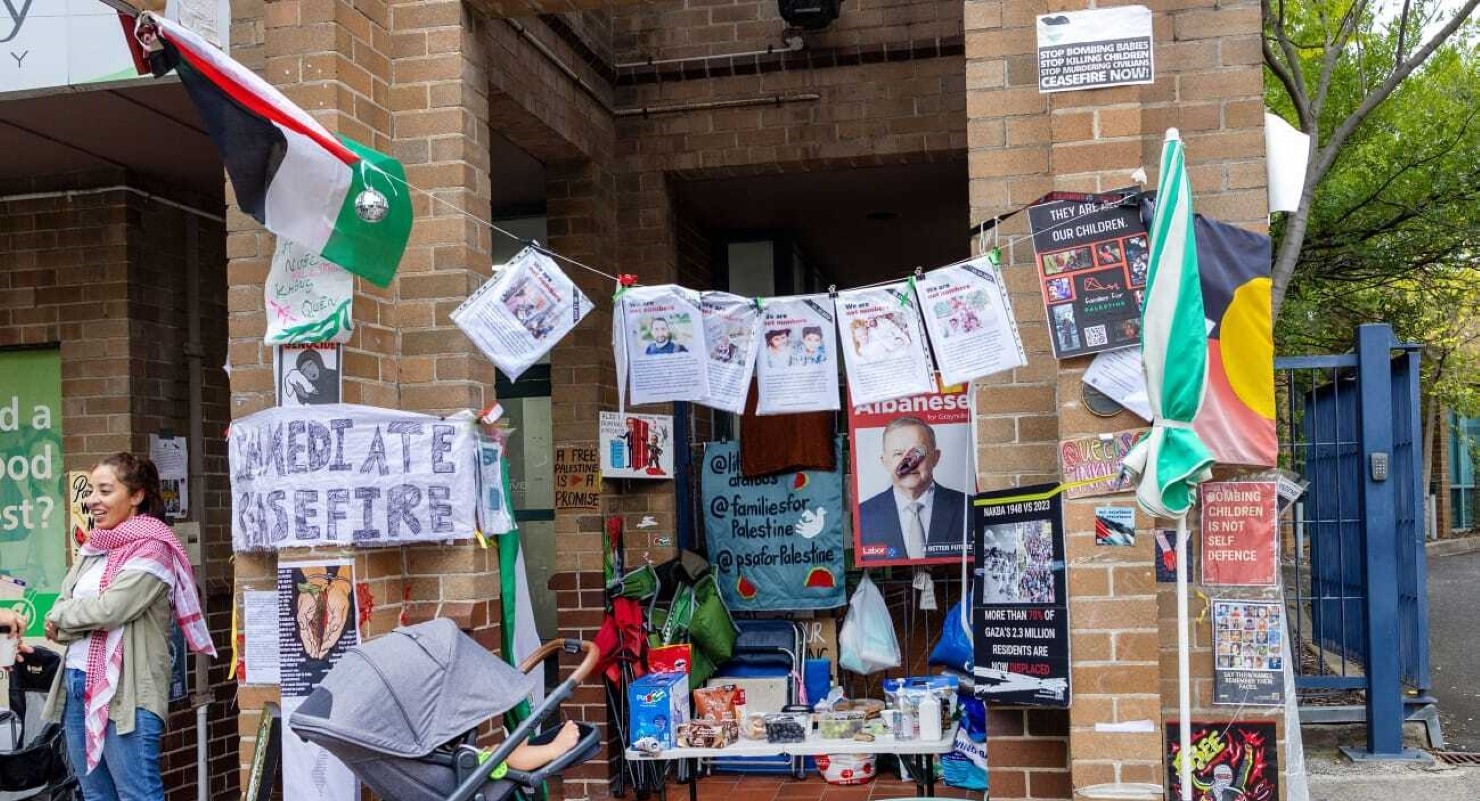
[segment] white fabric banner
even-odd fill
[[[233,549],[238,552],[338,544],[372,547],[469,538],[473,535],[478,497],[476,438],[472,416],[463,414],[448,418],[355,405],[331,405],[268,409],[233,422],[229,434]]]
[[[943,384],[952,385],[1026,365],[1027,361],[1009,298],[998,267],[984,255],[964,265],[931,270],[917,280],[915,288]]]
[[[723,292],[707,292],[702,295],[701,305],[707,349],[707,364],[709,394],[698,402],[707,406],[738,414],[744,411],[759,342],[760,312],[754,300]]]
[[[1309,159],[1309,135],[1295,128],[1279,116],[1265,112],[1265,130],[1269,211],[1297,212],[1302,197]]]
[[[840,409],[840,395],[836,349],[835,301],[827,293],[803,296],[763,299],[760,352],[757,363],[759,394],[756,414],[769,415]]]
[[[632,287],[622,294],[619,300],[625,315],[630,403],[636,405],[674,401],[699,401],[709,394],[706,339],[700,311],[698,293],[675,284],[647,287]]]
[[[352,312],[354,276],[339,266],[324,259],[318,254],[284,237],[278,237],[277,246],[264,287],[267,330],[264,339],[267,344],[342,343],[350,339],[353,327]]]
[[[839,327],[848,382],[850,403],[860,405],[931,392],[936,389],[916,301],[906,281],[883,286],[839,292],[836,303],[840,320]]]
[[[450,318],[497,368],[513,381],[541,358],[591,311],[594,306],[587,297],[548,256],[532,247],[526,247],[451,313]]]

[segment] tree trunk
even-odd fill
[[[1422,424],[1422,484],[1424,496],[1422,516],[1427,519],[1427,497],[1432,491],[1433,469],[1434,455],[1438,428],[1443,406],[1437,398],[1431,397]],[[1429,533],[1429,539],[1438,539],[1443,532],[1435,531]],[[1445,499],[1436,499],[1441,504]]]

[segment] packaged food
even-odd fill
[[[735,685],[719,686],[699,688],[693,691],[694,703],[694,717],[713,720],[737,720],[736,708],[742,693]]]
[[[781,712],[768,714],[764,718],[764,723],[766,740],[771,743],[797,743],[806,741],[810,728],[810,715],[806,713]]]
[[[834,711],[820,713],[818,720],[818,728],[819,736],[824,739],[850,739],[859,733],[862,729],[865,716],[863,712],[857,711]]]
[[[677,747],[708,748],[724,748],[737,740],[739,736],[739,723],[734,720],[693,719],[679,726],[676,739]]]
[[[839,785],[857,785],[872,781],[875,776],[875,766],[876,756],[872,754],[833,754],[817,756],[815,761],[819,772],[827,783]]]
[[[742,738],[750,740],[765,740],[767,736],[767,730],[765,724],[765,715],[758,713],[750,713],[741,721],[740,730]]]

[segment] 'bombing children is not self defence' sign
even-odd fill
[[[471,416],[446,418],[353,405],[327,405],[314,407],[268,409],[233,423],[229,434],[233,546],[237,552],[332,544],[391,546],[409,542],[442,541],[471,537],[475,526],[476,472],[476,437]]]

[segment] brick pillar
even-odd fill
[[[489,204],[486,55],[471,34],[473,26],[461,4],[412,2],[358,4],[337,0],[279,0],[263,7],[264,17],[236,19],[234,56],[263,75],[329,128],[403,160],[412,186],[415,220],[411,240],[395,281],[385,289],[357,279],[354,309],[355,330],[341,364],[345,402],[431,413],[480,408],[492,399],[492,368],[449,321],[447,314],[489,275],[489,232],[471,217],[487,219]],[[357,579],[374,599],[374,610],[362,633],[372,638],[393,628],[403,618],[414,622],[438,615],[451,618],[489,647],[497,645],[496,608],[498,593],[496,554],[469,544],[367,550],[323,549],[282,554],[284,558],[353,556]],[[233,417],[270,407],[274,403],[271,350],[263,346],[262,288],[275,243],[273,237],[232,206],[228,211]],[[276,688],[250,688],[240,692],[241,765],[249,765],[261,705],[276,696]],[[277,559],[271,554],[242,554],[236,558],[236,589],[272,588]]]

